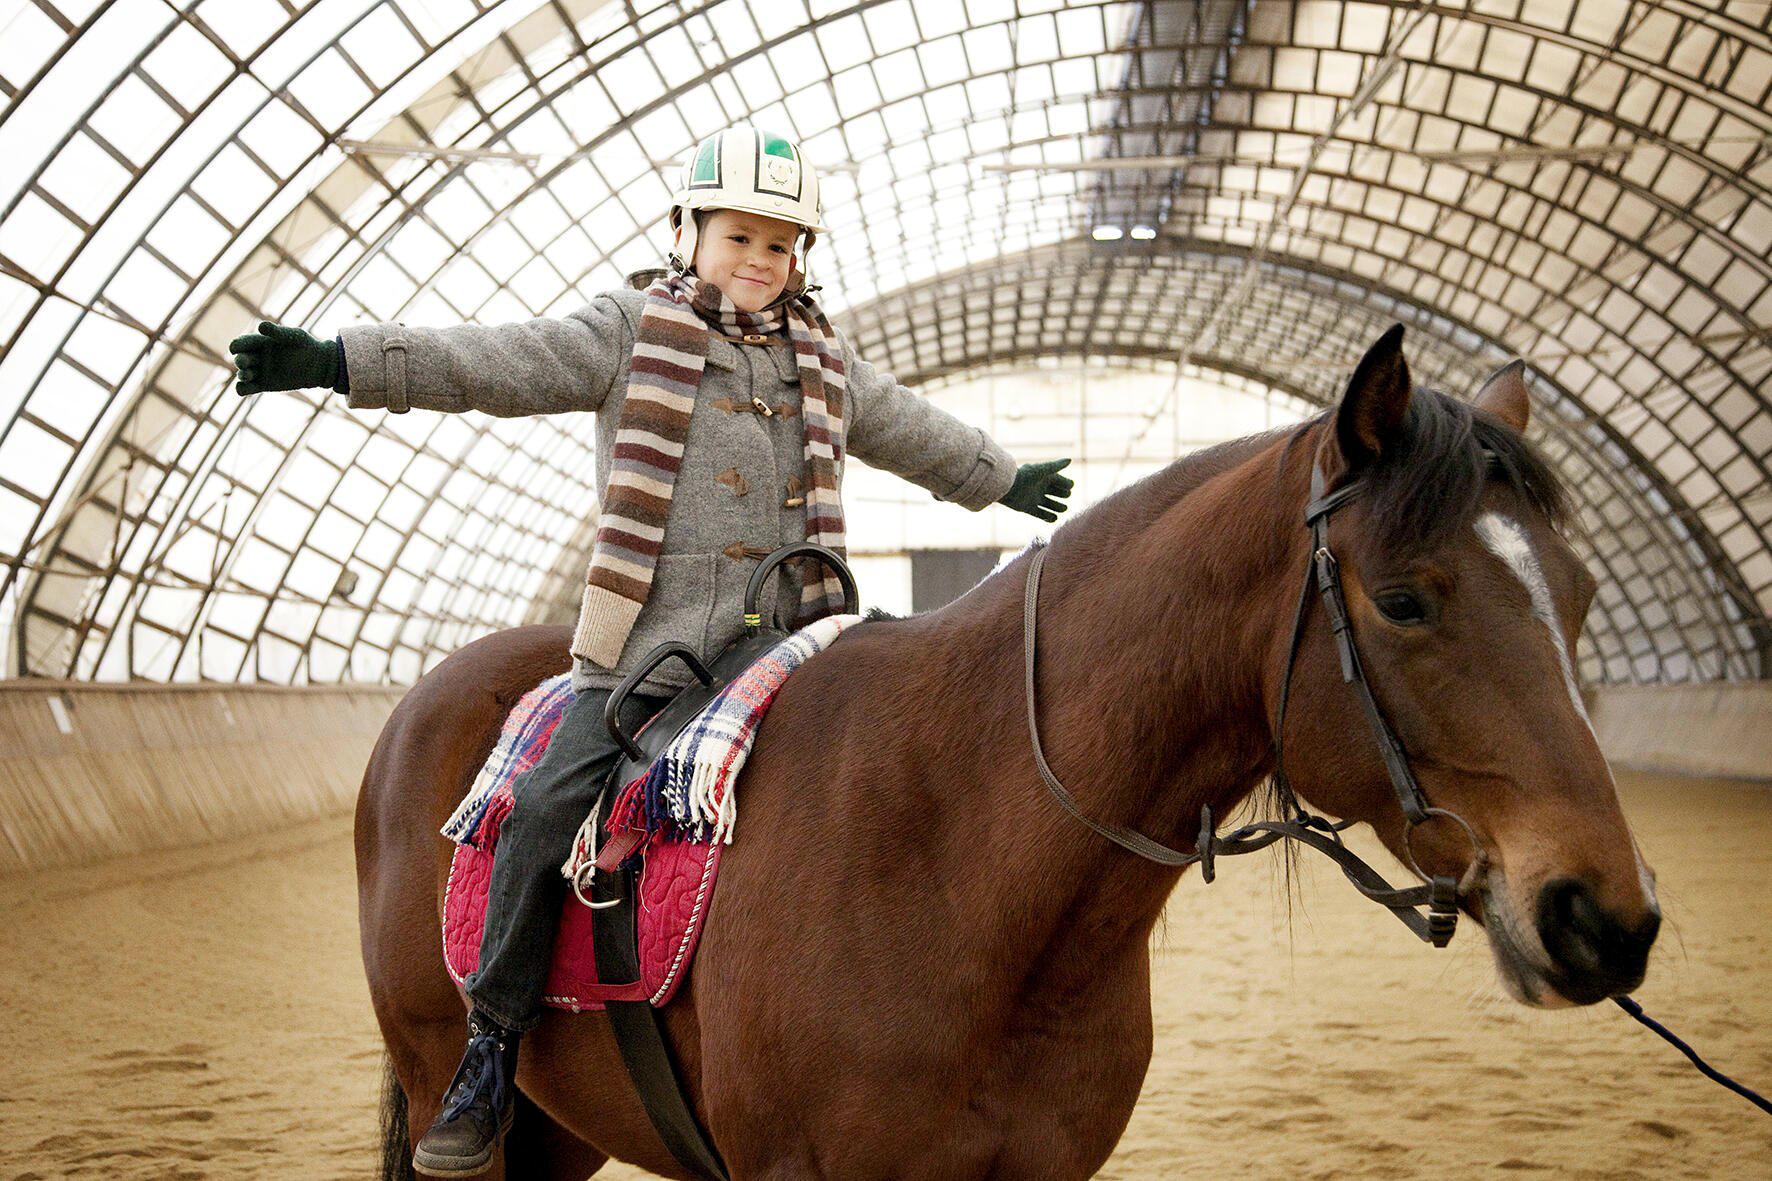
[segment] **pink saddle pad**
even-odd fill
[[[609,1000],[644,1000],[661,1007],[675,994],[690,966],[713,890],[723,845],[654,839],[647,847],[640,874],[637,949],[641,969],[638,981],[604,981],[599,978],[593,949],[592,912],[568,890],[543,1000],[546,1005],[575,1011],[601,1010]],[[498,830],[510,810],[512,800],[508,780],[493,792],[474,840],[456,848],[446,889],[443,930],[447,968],[459,985],[477,967]]]

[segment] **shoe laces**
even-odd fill
[[[504,1047],[500,1038],[492,1033],[479,1033],[470,1039],[463,1059],[451,1084],[450,1098],[440,1117],[443,1122],[452,1121],[475,1104],[485,1091],[490,1090],[490,1101],[495,1112],[502,1109],[508,1085]]]

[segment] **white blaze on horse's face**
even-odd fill
[[[1542,563],[1524,527],[1514,519],[1494,511],[1483,512],[1473,527],[1482,545],[1499,559],[1527,591],[1534,618],[1544,625],[1555,652],[1565,688],[1573,710],[1598,746],[1592,723],[1580,695],[1573,659]],[[1535,976],[1555,966],[1537,923],[1528,918],[1533,908],[1518,906],[1506,886],[1490,881],[1484,891],[1486,922],[1504,983],[1515,998],[1540,1007],[1559,1007],[1569,1002]],[[1653,877],[1632,840],[1635,865],[1646,914],[1659,916]]]
[[[1485,546],[1503,561],[1528,592],[1534,616],[1545,625],[1555,648],[1566,688],[1576,713],[1592,731],[1592,723],[1581,699],[1572,660],[1543,569],[1524,529],[1515,520],[1490,510],[1482,514],[1475,523],[1476,533]]]

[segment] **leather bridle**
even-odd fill
[[[1455,933],[1459,899],[1479,885],[1488,861],[1471,825],[1455,813],[1429,804],[1412,771],[1406,751],[1381,711],[1365,674],[1354,639],[1338,564],[1328,544],[1328,523],[1334,511],[1359,494],[1363,486],[1356,481],[1325,495],[1322,471],[1313,464],[1310,499],[1303,520],[1311,532],[1311,551],[1299,597],[1273,731],[1275,768],[1272,776],[1288,819],[1253,822],[1224,835],[1217,834],[1210,804],[1203,806],[1195,852],[1183,853],[1123,826],[1100,822],[1086,815],[1049,767],[1039,737],[1035,683],[1037,599],[1041,570],[1048,551],[1043,544],[1034,554],[1029,568],[1024,611],[1024,646],[1028,723],[1036,766],[1049,792],[1065,810],[1095,832],[1143,858],[1167,866],[1199,865],[1205,882],[1214,880],[1216,857],[1257,852],[1285,838],[1301,842],[1331,857],[1360,894],[1386,907],[1423,941],[1444,948]],[[1424,884],[1397,889],[1341,842],[1340,833],[1355,821],[1334,822],[1306,811],[1286,777],[1283,760],[1283,729],[1293,672],[1307,619],[1313,586],[1319,592],[1337,647],[1344,681],[1353,685],[1387,770],[1406,822],[1403,845],[1406,862]],[[1474,856],[1462,879],[1425,874],[1414,857],[1412,842],[1416,828],[1438,818],[1458,824],[1470,841]]]
[[[1029,568],[1024,611],[1024,648],[1029,730],[1037,769],[1056,802],[1087,827],[1141,857],[1168,866],[1200,865],[1204,881],[1213,881],[1216,856],[1253,853],[1285,839],[1297,840],[1330,856],[1360,893],[1386,907],[1422,940],[1436,947],[1446,947],[1455,932],[1459,899],[1480,887],[1487,868],[1487,856],[1471,825],[1452,811],[1431,806],[1413,775],[1405,749],[1383,715],[1365,675],[1354,640],[1338,566],[1327,540],[1330,515],[1363,489],[1356,481],[1325,495],[1321,470],[1313,465],[1310,502],[1304,512],[1312,543],[1298,604],[1274,726],[1274,782],[1289,819],[1253,822],[1221,837],[1216,831],[1210,805],[1203,805],[1195,853],[1181,853],[1126,827],[1099,822],[1085,815],[1048,765],[1039,738],[1035,692],[1036,618],[1039,578],[1048,551],[1043,544],[1034,554]],[[1319,591],[1336,642],[1344,681],[1354,686],[1394,788],[1406,825],[1403,842],[1405,860],[1424,884],[1398,889],[1342,844],[1339,834],[1354,821],[1333,822],[1305,810],[1286,778],[1283,765],[1283,725],[1292,676],[1314,587]],[[1424,874],[1413,855],[1412,840],[1416,828],[1436,818],[1451,821],[1462,827],[1473,848],[1473,858],[1462,879]],[[1610,999],[1632,1017],[1680,1050],[1701,1073],[1772,1115],[1772,1102],[1707,1064],[1693,1048],[1647,1014],[1631,996],[1615,996]],[[1494,466],[1494,456],[1486,452],[1484,461]]]

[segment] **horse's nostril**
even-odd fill
[[[1639,949],[1641,954],[1645,956],[1656,940],[1661,922],[1660,910],[1651,909],[1633,931],[1627,933],[1627,938],[1633,947]]]
[[[1540,934],[1547,952],[1566,978],[1560,989],[1577,1000],[1596,1000],[1634,986],[1641,982],[1647,955],[1660,926],[1659,915],[1651,910],[1639,921],[1629,926],[1603,909],[1586,885],[1576,879],[1559,879],[1546,884],[1539,895],[1538,918]]]
[[[1546,949],[1562,969],[1585,976],[1597,973],[1601,970],[1600,948],[1602,917],[1590,894],[1580,882],[1572,879],[1563,879],[1546,884],[1541,892],[1539,903],[1539,927]]]

